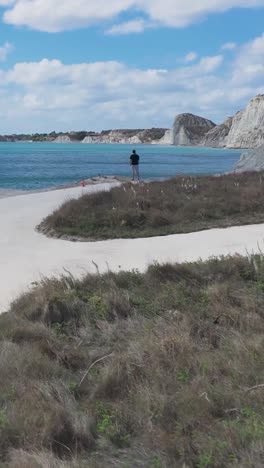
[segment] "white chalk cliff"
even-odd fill
[[[143,144],[141,143],[150,144],[159,144],[161,145],[172,144],[171,130],[163,129],[148,129],[144,130],[118,130],[104,131],[100,133],[96,133],[88,136],[83,139],[81,143],[86,144],[112,144],[116,143],[123,144]]]
[[[228,117],[223,124],[219,125],[216,126],[209,131],[204,137],[202,141],[202,145],[208,147],[224,147],[226,146],[227,138],[228,136],[232,125],[233,119],[232,117]]]
[[[236,164],[235,169],[234,167],[235,172],[257,171],[261,171],[264,170],[264,144],[261,145],[261,146],[253,150],[245,152],[241,155],[240,161]]]
[[[203,139],[201,145],[211,147],[244,148],[256,148],[264,142],[264,95],[258,95],[253,98],[245,109],[239,112],[233,117],[228,118],[224,123],[215,127],[206,134]]]
[[[202,117],[187,113],[176,115],[173,127],[172,136],[172,141],[174,145],[180,146],[184,146],[197,145],[201,144],[204,137],[209,131],[215,127],[215,124],[211,121]]]
[[[157,140],[153,140],[152,143],[152,144],[165,145],[172,145],[173,143],[173,134],[172,130],[166,130],[165,134],[164,135],[161,139]]]
[[[246,108],[238,113],[233,117],[229,117],[221,125],[216,125],[209,120],[190,114],[181,114],[176,117],[173,128],[173,144],[178,145],[198,145],[210,147],[245,148],[256,148],[264,142],[264,95],[258,95],[251,100]]]
[[[58,136],[54,141],[54,143],[64,144],[65,143],[72,143],[72,141],[69,136],[65,135],[60,135],[62,136]]]
[[[126,136],[121,132],[117,130],[114,130],[107,133],[93,136],[89,136],[83,139],[81,143],[86,144],[94,143],[101,144],[109,144],[113,143],[128,144],[141,144],[142,142],[137,135],[134,135],[130,137]]]
[[[231,128],[226,141],[226,146],[234,148],[255,148],[264,143],[264,95],[259,95],[252,99],[246,109],[236,114],[233,119]]]
[[[182,146],[198,146],[236,148],[256,148],[264,143],[264,95],[258,95],[251,100],[246,108],[238,113],[233,117],[229,117],[221,125],[215,125],[212,121],[196,115],[185,113],[177,115],[174,122],[172,130],[162,128],[140,129],[122,129],[102,131],[101,133],[91,132],[78,132],[88,135],[80,142],[84,144],[96,143],[101,144],[115,143],[136,145],[141,144],[173,145]],[[79,134],[75,132],[71,132],[71,134],[60,134],[54,141],[57,143],[66,143],[79,142]]]

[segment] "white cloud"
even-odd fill
[[[106,31],[106,34],[111,35],[124,35],[134,33],[140,33],[144,31],[145,27],[145,21],[142,19],[136,19],[138,20],[134,20],[114,25]]]
[[[181,112],[192,112],[219,122],[229,115],[244,107],[248,100],[256,94],[264,91],[264,35],[236,49],[234,58],[220,55],[205,57],[194,63],[180,65],[174,69],[143,69],[131,67],[116,61],[64,65],[60,60],[50,60],[44,59],[38,62],[18,63],[8,70],[0,70],[0,99],[1,133],[8,128],[10,133],[21,131],[70,130],[74,128],[99,129],[104,128],[170,126],[175,115]]]
[[[235,61],[234,68],[233,77],[233,81],[239,84],[242,83],[251,83],[253,82],[259,85],[263,85],[264,81],[264,33],[259,37],[241,47]]]
[[[185,63],[189,63],[194,61],[198,58],[198,54],[197,53],[192,51],[193,52],[190,52],[185,56],[184,61]]]
[[[223,56],[221,55],[216,55],[218,56],[208,57],[202,58],[200,62],[200,66],[202,70],[207,73],[211,72],[215,70],[220,66],[223,61]]]
[[[13,47],[9,42],[7,42],[2,46],[0,46],[0,62],[5,61],[7,57],[8,54],[12,51]]]
[[[65,126],[65,118],[69,127],[81,128],[135,126],[170,125],[173,116],[178,112],[190,110],[198,112],[210,80],[214,79],[211,74],[220,63],[220,57],[205,57],[196,65],[180,67],[174,70],[154,69],[144,70],[130,67],[118,62],[104,62],[67,65],[58,60],[44,60],[37,62],[16,64],[13,68],[0,74],[0,89],[3,95],[10,96],[9,103],[6,109],[7,116],[12,116],[12,127],[17,118],[21,125],[32,125],[40,131],[42,127],[47,125],[47,116],[53,123],[50,128],[56,123],[60,127]],[[194,92],[196,98],[191,97]]]
[[[221,50],[234,50],[236,47],[237,46],[235,42],[228,42],[224,44],[223,44],[221,48]]]
[[[140,12],[146,16],[148,20],[145,24],[149,21],[158,24],[173,27],[183,27],[199,20],[212,13],[220,13],[235,8],[243,8],[264,7],[264,0],[198,0],[160,0],[99,0],[95,1],[91,0],[51,0],[0,0],[0,5],[8,7],[4,14],[4,21],[11,24],[18,25],[24,25],[34,29],[51,32],[56,32],[64,30],[87,26],[107,20],[111,20],[117,17],[124,12],[128,12],[137,14]]]

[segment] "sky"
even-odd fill
[[[0,0],[0,134],[85,130],[97,130],[120,128],[142,128],[161,127],[170,128],[176,115],[183,112],[188,112],[208,118],[218,123],[245,107],[251,98],[260,93],[264,93],[264,0]]]

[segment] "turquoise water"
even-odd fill
[[[34,143],[0,143],[0,189],[32,190],[46,188],[77,182],[84,178],[100,175],[130,175],[130,169],[128,163],[129,157],[134,146],[126,145],[101,145]],[[192,147],[181,147],[146,145],[135,147],[141,157],[141,178],[165,178],[181,174],[193,175],[198,174],[212,174],[230,171],[240,156],[240,151],[234,150],[226,150]]]

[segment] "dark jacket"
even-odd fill
[[[134,153],[130,156],[131,165],[137,165],[135,166],[139,165],[140,158],[138,154]]]

